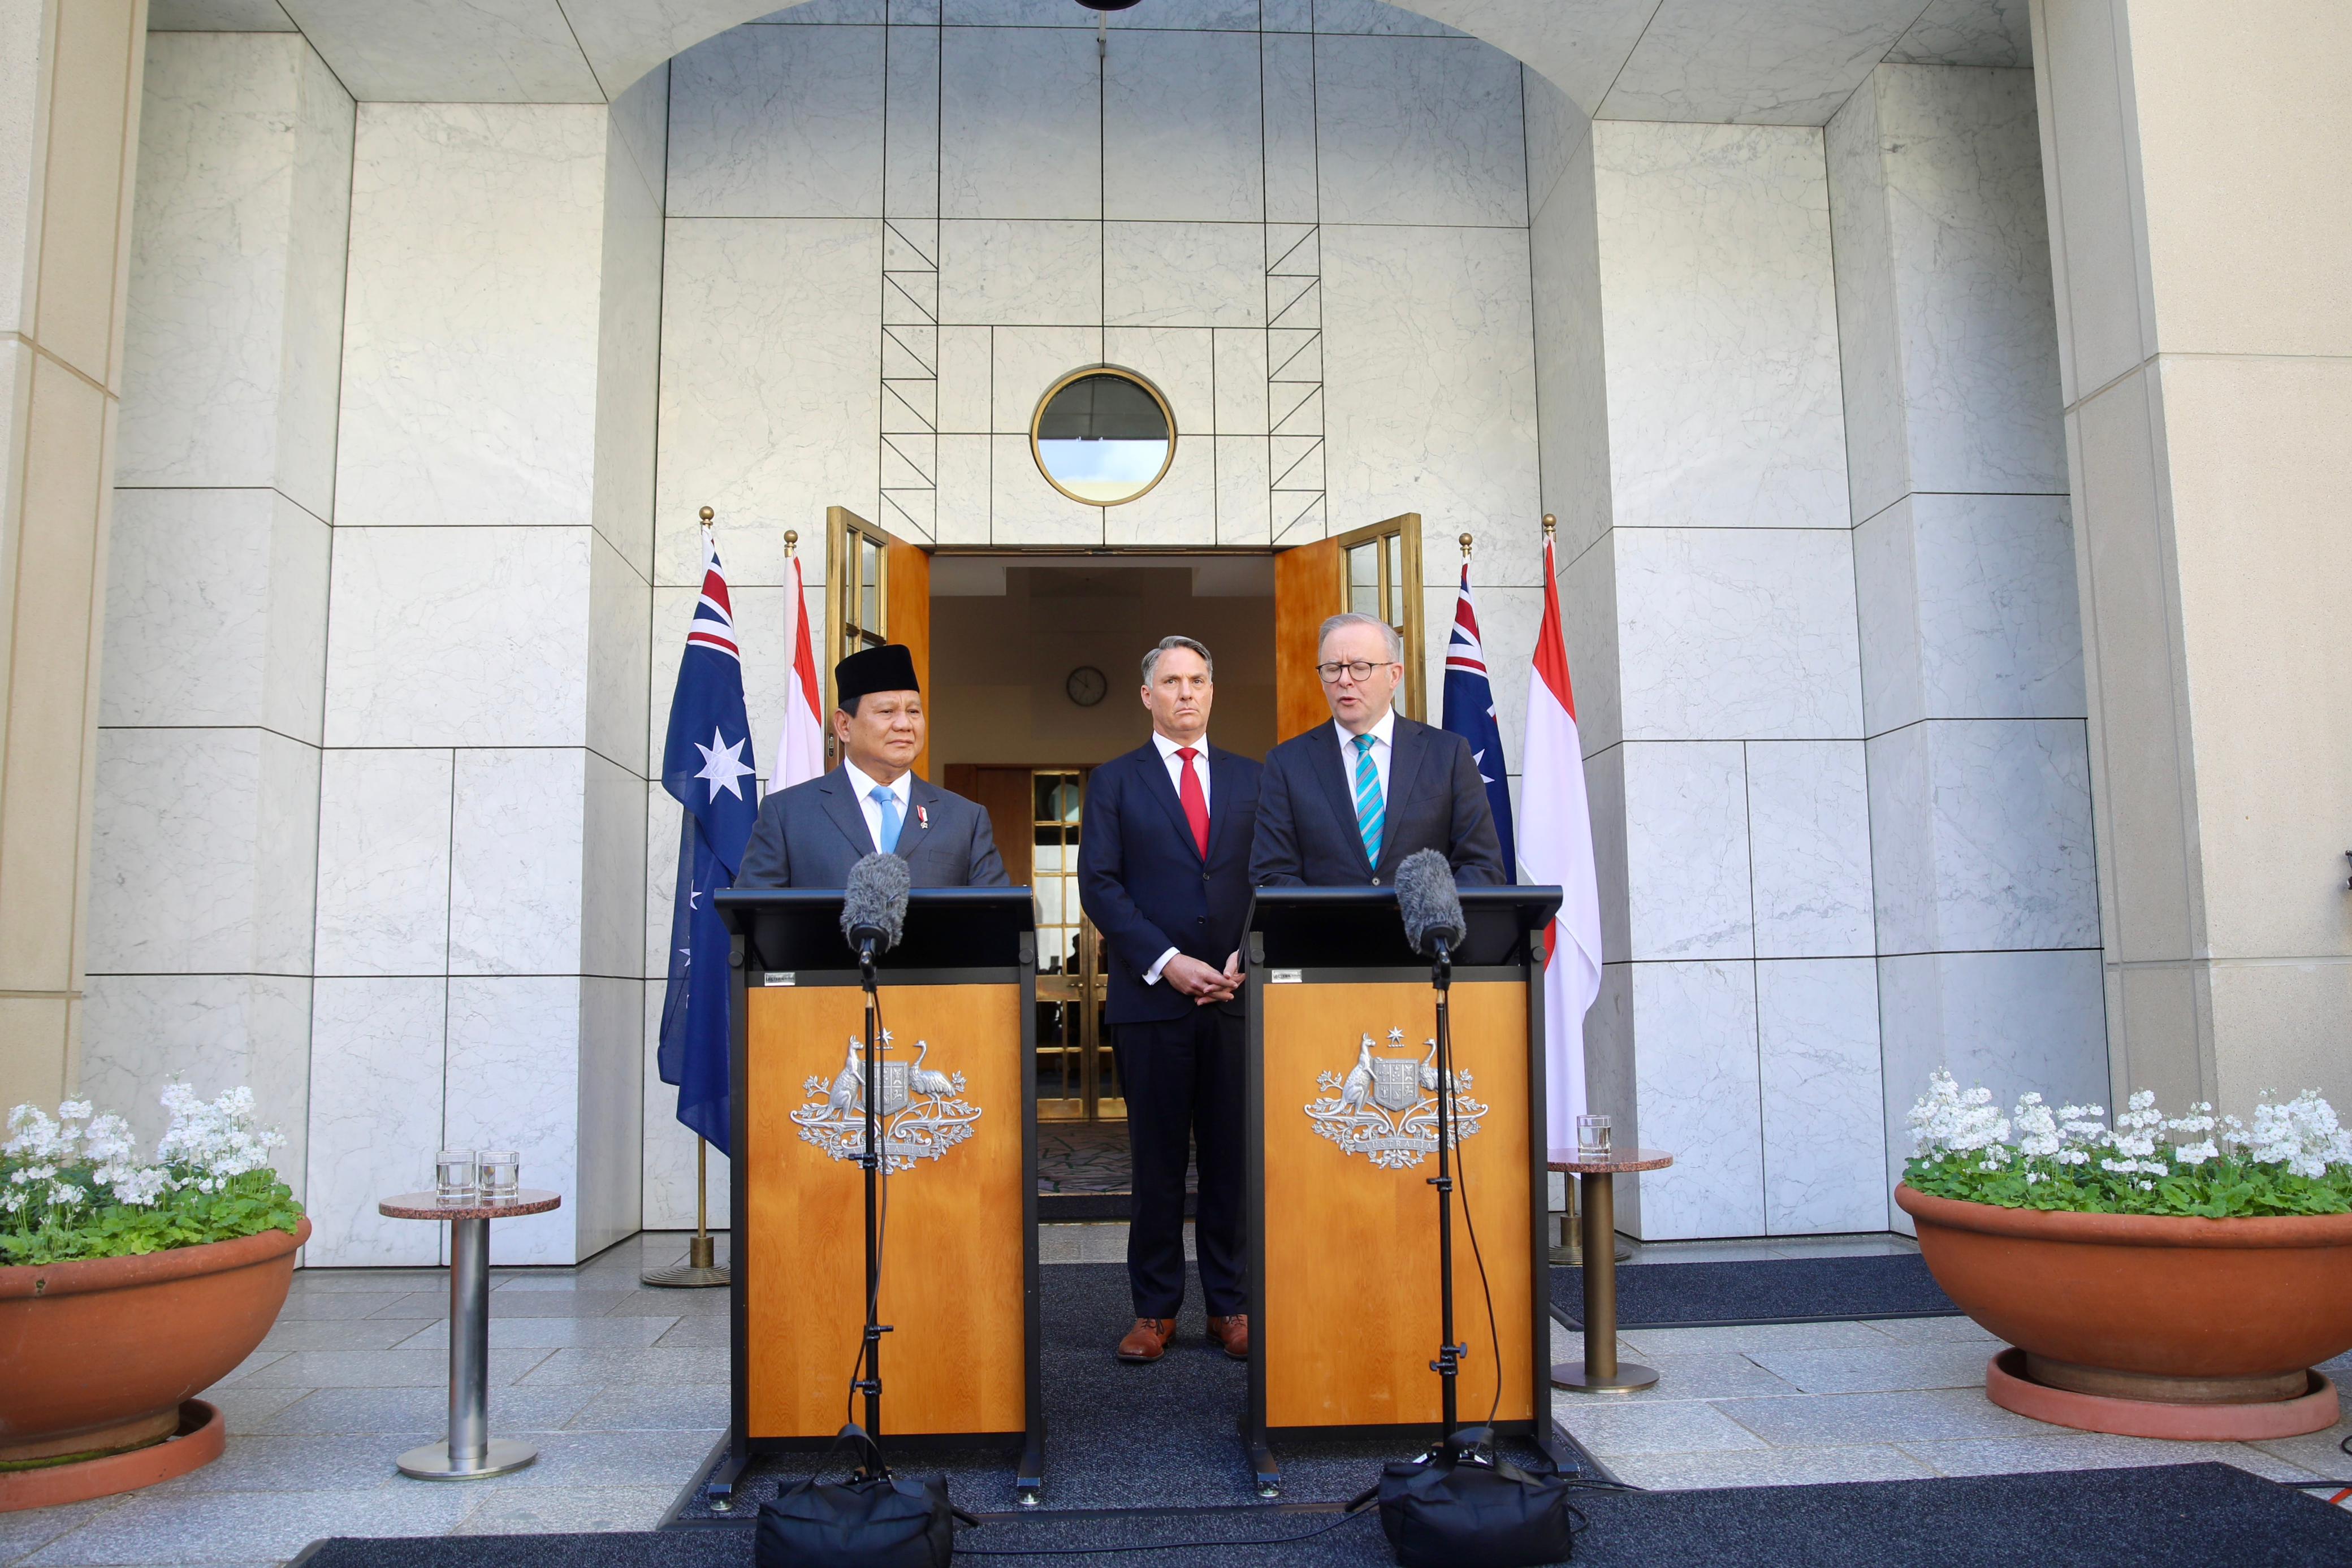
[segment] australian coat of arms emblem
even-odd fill
[[[886,1170],[909,1170],[918,1160],[938,1160],[951,1147],[971,1136],[982,1110],[961,1098],[966,1083],[961,1071],[950,1074],[927,1067],[928,1040],[919,1040],[913,1061],[884,1061],[879,1064],[881,1103],[877,1109]],[[856,1160],[864,1155],[866,1064],[862,1040],[850,1038],[844,1067],[830,1082],[813,1074],[804,1081],[803,1091],[814,1098],[789,1114],[803,1138],[836,1160]],[[882,1037],[886,1051],[893,1037],[886,1030]]]
[[[1358,1060],[1345,1076],[1325,1070],[1317,1082],[1325,1093],[1305,1108],[1318,1133],[1336,1143],[1347,1155],[1365,1154],[1375,1166],[1398,1169],[1417,1166],[1438,1149],[1440,1078],[1435,1040],[1427,1040],[1425,1055],[1377,1056],[1371,1034],[1362,1034]],[[1453,1144],[1477,1133],[1488,1107],[1470,1098],[1471,1073],[1457,1070],[1447,1085]],[[1391,1047],[1402,1044],[1402,1030],[1391,1028],[1387,1038]]]

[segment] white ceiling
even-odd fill
[[[1823,123],[1880,61],[1979,66],[2027,66],[2026,0],[1412,0],[1405,8],[1482,38],[1538,69],[1580,107],[1603,118],[1811,125]],[[151,27],[160,30],[301,30],[361,100],[593,102],[608,100],[660,62],[711,36],[777,9],[777,0],[152,0]],[[931,20],[940,0],[816,0],[841,16]],[[1152,6],[1180,0],[1145,0],[1118,23],[1149,26]],[[1025,0],[1057,16],[1066,0]]]

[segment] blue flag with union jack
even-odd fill
[[[706,530],[704,581],[688,630],[670,712],[662,770],[664,788],[683,805],[682,832],[665,998],[656,1060],[662,1081],[678,1088],[677,1119],[724,1154],[730,1145],[730,978],[728,934],[715,906],[715,894],[732,885],[758,814],[757,787],[740,657],[726,581],[715,544]]]
[[[1505,867],[1515,876],[1517,863],[1505,759],[1487,667],[1484,657],[1467,561],[1463,564],[1457,605],[1445,656],[1442,728],[1463,737],[1468,742],[1490,801]]]

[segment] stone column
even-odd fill
[[[143,60],[146,0],[10,0],[0,8],[0,390],[5,490],[0,490],[0,1107],[26,1100],[54,1103],[77,1082],[86,941],[100,622],[116,420],[121,394],[124,287]]]
[[[1938,1066],[1993,1089],[2004,1105],[2029,1088],[2060,1101],[2105,1099],[2104,1027],[2081,664],[2032,74],[2029,70],[1886,64],[1876,68],[1827,126],[1867,752],[1889,1170],[1897,1175],[1909,1149],[1902,1118]]]
[[[154,1133],[160,1084],[186,1078],[207,1098],[241,1082],[255,1089],[260,1118],[289,1137],[278,1165],[299,1195],[309,1103],[312,915],[335,430],[354,112],[352,99],[299,33],[154,33],[148,41],[106,625],[91,883],[92,924],[82,1092]]]
[[[2222,12],[2190,0],[2035,0],[2033,35],[2086,666],[2113,1092],[2146,1085],[2168,1105],[2203,1097],[2242,1115],[2263,1089],[2322,1088],[2341,1106],[2352,1100],[2352,904],[2344,853],[2352,841],[2352,660],[2346,657],[2345,588],[2352,574],[2352,218],[2343,171],[2352,124],[2343,62],[2352,57],[2352,10],[2330,0],[2284,0]]]

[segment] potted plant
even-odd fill
[[[107,1495],[188,1472],[219,1455],[223,1433],[217,1411],[192,1396],[235,1368],[264,1338],[287,1297],[295,1250],[310,1234],[310,1223],[268,1160],[280,1135],[254,1126],[252,1093],[242,1087],[205,1103],[184,1084],[172,1084],[162,1096],[172,1118],[151,1163],[141,1163],[128,1125],[119,1115],[92,1115],[89,1102],[66,1102],[53,1117],[28,1104],[13,1110],[0,1151],[0,1511]]]
[[[1909,1115],[1916,1147],[1895,1198],[1915,1219],[1923,1257],[1940,1286],[1969,1316],[2010,1345],[1988,1365],[1987,1394],[2001,1406],[2061,1425],[2137,1436],[2247,1440],[2322,1430],[2338,1419],[2336,1389],[2311,1367],[2352,1347],[2352,1137],[2316,1092],[2256,1107],[2251,1127],[2200,1103],[2183,1117],[2167,1118],[2148,1091],[2135,1092],[2111,1129],[2101,1106],[2050,1106],[2030,1092],[2004,1117],[1981,1086],[1964,1092],[1940,1071]]]

